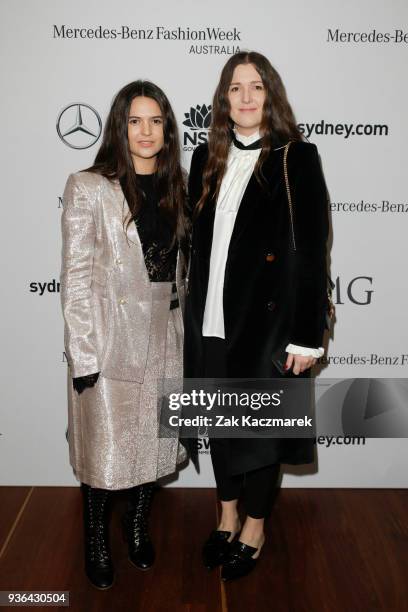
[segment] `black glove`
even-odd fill
[[[93,387],[97,381],[99,376],[99,372],[84,376],[73,378],[73,386],[76,391],[80,394],[85,388],[89,387]]]

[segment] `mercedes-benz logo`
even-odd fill
[[[90,147],[96,143],[101,135],[102,127],[102,122],[98,113],[94,108],[87,104],[81,103],[72,103],[63,108],[58,116],[56,126],[57,132],[61,140],[68,146],[75,149],[85,149]]]

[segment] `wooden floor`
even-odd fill
[[[267,528],[267,540],[255,571],[251,575],[233,583],[221,583],[218,570],[209,573],[201,565],[201,546],[210,530],[215,527],[217,511],[215,493],[212,489],[160,489],[155,496],[151,522],[151,532],[158,554],[155,567],[144,573],[129,563],[118,522],[126,501],[119,495],[116,502],[112,523],[112,548],[116,571],[115,585],[109,590],[100,592],[89,584],[83,572],[81,496],[79,488],[26,487],[1,487],[0,492],[0,590],[70,590],[71,610],[83,612],[101,611],[184,612],[271,612],[408,612],[408,490],[326,489],[280,489]]]

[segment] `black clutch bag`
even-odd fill
[[[285,350],[283,350],[277,355],[275,355],[272,359],[272,363],[273,365],[280,374],[283,375],[287,374],[290,370],[286,370],[285,367],[286,362],[288,354]]]

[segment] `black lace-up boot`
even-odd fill
[[[155,559],[155,552],[148,533],[148,520],[154,488],[154,483],[147,483],[129,489],[129,508],[122,521],[124,537],[128,544],[129,559],[134,565],[140,569],[147,570],[152,566]]]
[[[91,487],[81,482],[83,498],[84,535],[85,555],[85,568],[86,574],[93,585],[99,589],[108,589],[113,585],[114,575],[110,551],[109,540],[110,503],[111,491]]]

